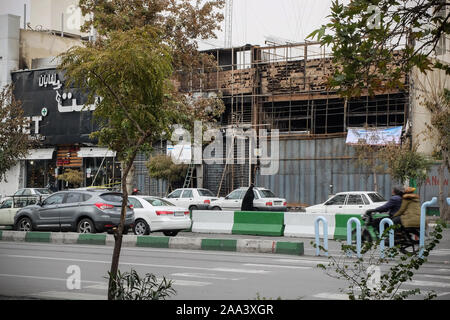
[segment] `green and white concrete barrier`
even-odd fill
[[[283,236],[284,230],[284,212],[275,212],[253,211],[235,211],[234,216],[234,222],[232,232],[232,234],[256,235],[269,236]]]
[[[228,211],[206,210],[194,210],[192,213],[192,232],[203,233],[212,233],[231,234],[232,232],[234,221],[234,211]]]
[[[297,255],[304,255],[304,246],[303,242],[293,241],[279,241],[252,239],[216,239],[184,237],[148,236],[125,235],[123,237],[122,246],[133,247],[163,248],[172,249],[197,250],[209,250],[254,253],[267,253]],[[5,231],[0,231],[0,241],[13,241],[64,244],[114,246],[114,239],[113,235],[107,234],[82,234],[67,232],[37,232]]]
[[[335,231],[335,218],[334,214],[318,213],[292,212],[286,212],[284,215],[285,228],[284,232],[284,236],[289,237],[300,237],[315,238],[315,221],[317,217],[322,216],[327,220],[328,226],[328,239],[333,239]]]

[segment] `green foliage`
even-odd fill
[[[352,1],[345,5],[336,0],[331,5],[330,22],[310,34],[307,38],[316,38],[324,46],[331,47],[334,62],[338,66],[329,80],[330,87],[337,89],[342,95],[348,97],[359,96],[366,88],[371,96],[377,91],[385,91],[393,88],[402,90],[405,82],[403,78],[413,67],[417,67],[420,71],[424,72],[434,67],[443,69],[448,71],[448,65],[433,61],[430,56],[435,50],[441,37],[450,34],[450,19],[448,13],[440,14],[441,9],[445,9],[446,1],[436,0],[419,0],[415,1],[407,0],[360,0]]]
[[[14,98],[12,85],[8,85],[1,89],[0,94],[0,122],[0,181],[6,178],[7,171],[17,163],[19,159],[24,157],[30,147],[30,143],[28,139],[28,135],[24,133],[25,127],[29,125],[30,121],[23,114],[22,104]]]
[[[73,185],[81,185],[84,179],[83,172],[79,171],[81,170],[71,169],[66,169],[64,173],[58,176],[58,180],[62,180],[67,182]]]
[[[163,131],[169,132],[169,126],[175,117],[176,110],[170,106],[171,102],[169,78],[172,72],[171,55],[170,49],[163,43],[159,33],[150,26],[126,31],[115,31],[110,33],[108,38],[99,43],[89,44],[84,47],[73,47],[66,53],[62,55],[62,62],[60,67],[66,71],[65,76],[69,83],[88,91],[89,99],[88,104],[97,101],[97,106],[93,114],[95,118],[100,124],[100,130],[91,135],[99,139],[99,144],[107,146],[112,150],[116,151],[120,160],[129,162],[137,150],[148,150],[152,142],[160,137]]]
[[[380,156],[387,164],[388,172],[394,180],[398,181],[400,184],[404,184],[408,180],[412,179],[416,181],[419,186],[422,183],[426,180],[428,174],[427,172],[433,164],[433,161],[429,160],[424,154],[417,152],[417,147],[410,148],[407,144],[400,146],[386,146]]]
[[[118,270],[116,277],[111,277],[111,273],[107,278],[110,282],[112,300],[164,300],[171,295],[176,294],[176,290],[172,287],[173,283],[172,280],[167,281],[165,277],[159,282],[155,275],[148,273],[142,279],[134,269],[131,269],[131,272],[122,273]]]
[[[220,29],[220,23],[223,19],[222,10],[225,0],[212,0],[202,1],[180,0],[175,1],[171,0],[80,0],[79,4],[83,15],[93,14],[93,20],[87,20],[81,29],[89,33],[92,24],[101,36],[108,35],[112,32],[120,30],[125,31],[150,26],[160,30],[164,41],[172,48],[174,60],[174,69],[191,70],[213,64],[213,59],[198,50],[197,40],[216,38],[215,32]]]
[[[341,244],[341,256],[337,257],[330,255],[328,264],[317,264],[318,268],[324,270],[327,275],[334,278],[347,281],[349,287],[339,289],[348,295],[350,300],[403,300],[413,295],[418,295],[423,293],[418,289],[406,290],[400,289],[403,284],[413,279],[414,273],[422,267],[430,253],[442,239],[442,231],[443,225],[438,222],[437,226],[430,234],[424,246],[423,258],[419,257],[418,253],[402,252],[399,246],[384,249],[384,257],[382,258],[379,253],[379,246],[381,242],[386,240],[390,231],[395,229],[398,226],[393,226],[386,229],[379,240],[372,242],[366,242],[362,245],[360,258],[352,258],[346,254],[350,252],[354,255],[357,251],[355,245]],[[425,293],[423,298],[427,300],[435,298],[436,294],[432,291]],[[380,270],[380,276],[374,284],[374,281],[376,267]],[[318,247],[323,251],[327,251],[321,246]],[[310,243],[315,247],[317,247],[316,243]]]
[[[167,180],[169,185],[171,186],[184,180],[187,170],[188,165],[182,164],[175,164],[172,160],[170,156],[164,155],[158,155],[151,157],[147,164],[149,172],[149,176],[156,179],[162,179]]]

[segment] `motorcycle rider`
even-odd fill
[[[420,212],[421,212],[419,195],[414,193],[416,189],[412,187],[408,187],[404,192],[402,203],[400,208],[393,216],[392,221],[396,224],[401,224],[405,228],[416,228],[420,227]]]
[[[389,200],[388,202],[381,206],[376,208],[367,210],[365,213],[367,215],[371,214],[373,212],[388,212],[388,213],[391,219],[394,215],[400,208],[402,204],[402,197],[404,193],[401,187],[394,187],[392,190],[392,196]]]

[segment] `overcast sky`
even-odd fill
[[[307,35],[327,21],[326,17],[330,12],[330,7],[332,0],[233,0],[233,25],[232,42],[233,46],[240,46],[248,43],[254,45],[264,45],[267,36],[275,37],[295,42],[303,42]],[[23,3],[29,3],[29,0],[0,0],[0,14],[10,13],[23,16]],[[223,47],[225,43],[223,32],[219,32],[218,39],[211,39],[206,42],[200,43],[201,49],[216,47]],[[28,19],[31,14],[27,13]],[[224,30],[224,23],[221,28]]]
[[[239,46],[247,44],[260,45],[264,45],[266,36],[272,36],[296,42],[303,42],[307,35],[327,21],[326,17],[330,12],[330,8],[332,0],[233,0],[233,25],[232,42],[233,46]],[[224,46],[224,37],[223,33],[218,34],[218,39],[207,42],[222,47]]]

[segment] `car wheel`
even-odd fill
[[[163,234],[166,236],[175,236],[177,235],[179,231],[177,230],[173,231],[163,231]]]
[[[20,231],[32,231],[32,224],[31,220],[28,217],[24,217],[20,219],[17,224],[17,230]]]
[[[194,210],[198,210],[198,207],[194,205],[190,207],[189,206],[189,210],[192,212]]]
[[[94,224],[91,219],[87,218],[84,218],[78,223],[77,230],[78,233],[94,233],[96,232]]]
[[[136,221],[135,222],[133,230],[135,235],[149,235],[150,231],[150,229],[147,223],[142,219],[140,219]]]
[[[213,210],[217,210],[221,211],[223,209],[219,208],[221,207],[215,206],[211,209]]]

